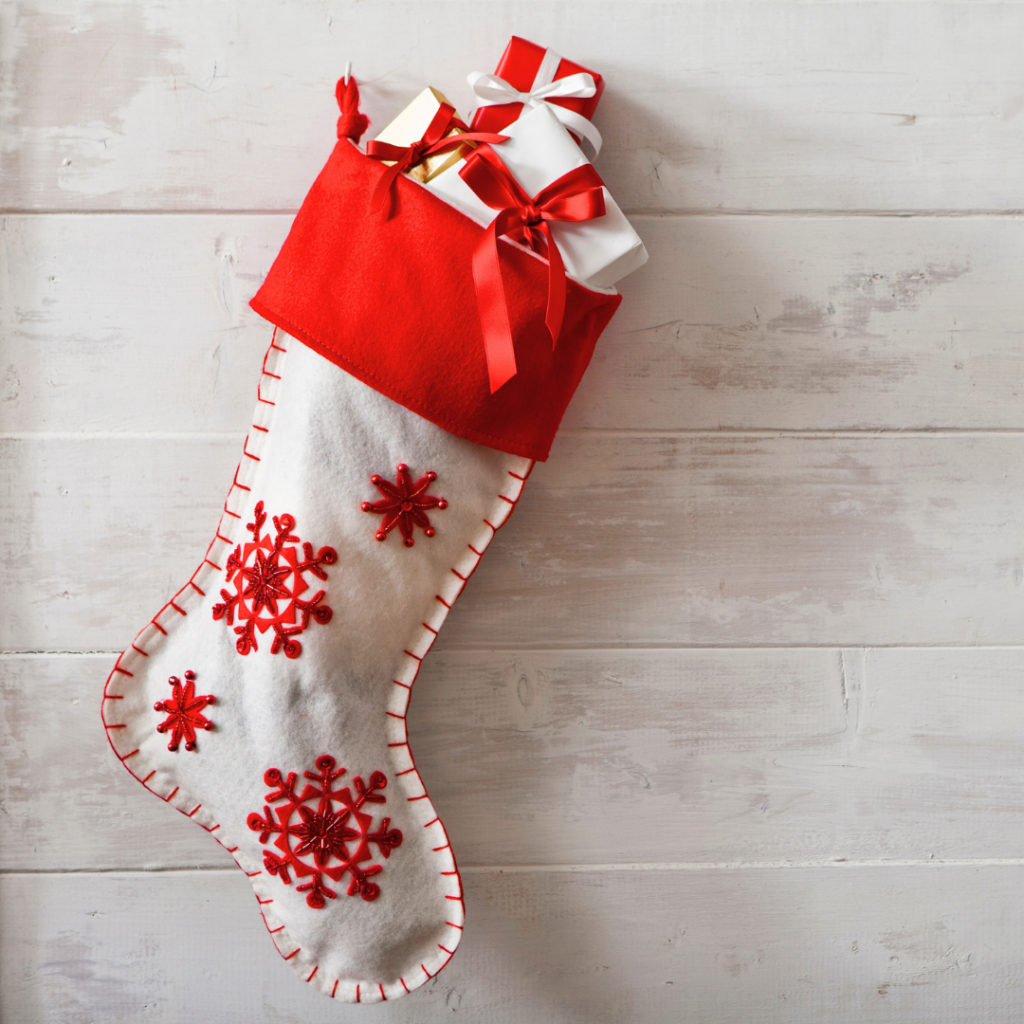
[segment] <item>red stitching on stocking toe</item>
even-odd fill
[[[336,980],[332,989],[331,996],[333,999],[335,996],[337,987],[338,987],[339,982],[340,981]]]
[[[316,974],[318,970],[318,965],[313,968],[313,969],[306,979],[307,983],[311,981]]]

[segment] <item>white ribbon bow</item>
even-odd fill
[[[480,107],[512,103],[522,103],[527,110],[546,104],[564,126],[592,145],[596,159],[602,145],[602,138],[593,123],[578,113],[549,101],[555,98],[590,98],[596,93],[596,87],[592,75],[582,72],[542,84],[535,81],[531,90],[526,92],[517,90],[504,80],[494,75],[475,72],[468,75],[468,82],[479,102]]]

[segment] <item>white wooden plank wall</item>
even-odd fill
[[[612,1022],[988,1024],[1024,1020],[1024,287],[1024,3],[468,3],[293,0],[151,3],[11,0],[0,2],[0,257],[3,613],[0,628],[0,1020],[13,1023],[383,1021]],[[466,71],[490,68],[512,31],[536,39],[607,73],[601,171],[649,245],[652,262],[632,280],[557,443],[448,622],[419,682],[410,726],[419,763],[466,872],[470,919],[461,952],[434,982],[409,999],[371,1009],[333,1005],[295,980],[268,943],[246,882],[217,844],[141,790],[108,752],[97,713],[112,656],[193,569],[213,530],[249,415],[267,329],[246,307],[334,140],[333,81],[352,58],[370,117],[381,125],[428,81],[467,108]]]

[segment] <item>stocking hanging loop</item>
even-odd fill
[[[337,123],[337,135],[339,139],[348,138],[357,144],[369,125],[369,119],[359,110],[359,90],[355,79],[349,72],[350,64],[344,76],[338,80],[336,87],[336,97],[341,113]]]

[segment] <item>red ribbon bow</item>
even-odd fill
[[[531,198],[523,189],[494,150],[484,146],[471,154],[459,174],[483,202],[499,212],[474,251],[472,265],[482,326],[491,393],[495,392],[517,372],[506,298],[501,274],[498,236],[505,235],[527,245],[536,252],[547,257],[549,265],[548,290],[545,322],[552,339],[552,348],[557,344],[563,321],[567,288],[563,262],[550,230],[549,221],[581,222],[604,216],[606,212],[601,178],[589,163],[569,171]]]
[[[425,158],[443,150],[471,141],[493,143],[503,142],[508,137],[491,133],[474,133],[466,131],[446,138],[453,127],[466,128],[458,118],[452,105],[443,102],[438,109],[420,140],[409,146],[398,146],[376,140],[367,143],[366,152],[371,158],[396,162],[391,166],[385,169],[374,190],[371,200],[371,211],[380,209],[399,174],[408,171]]]

